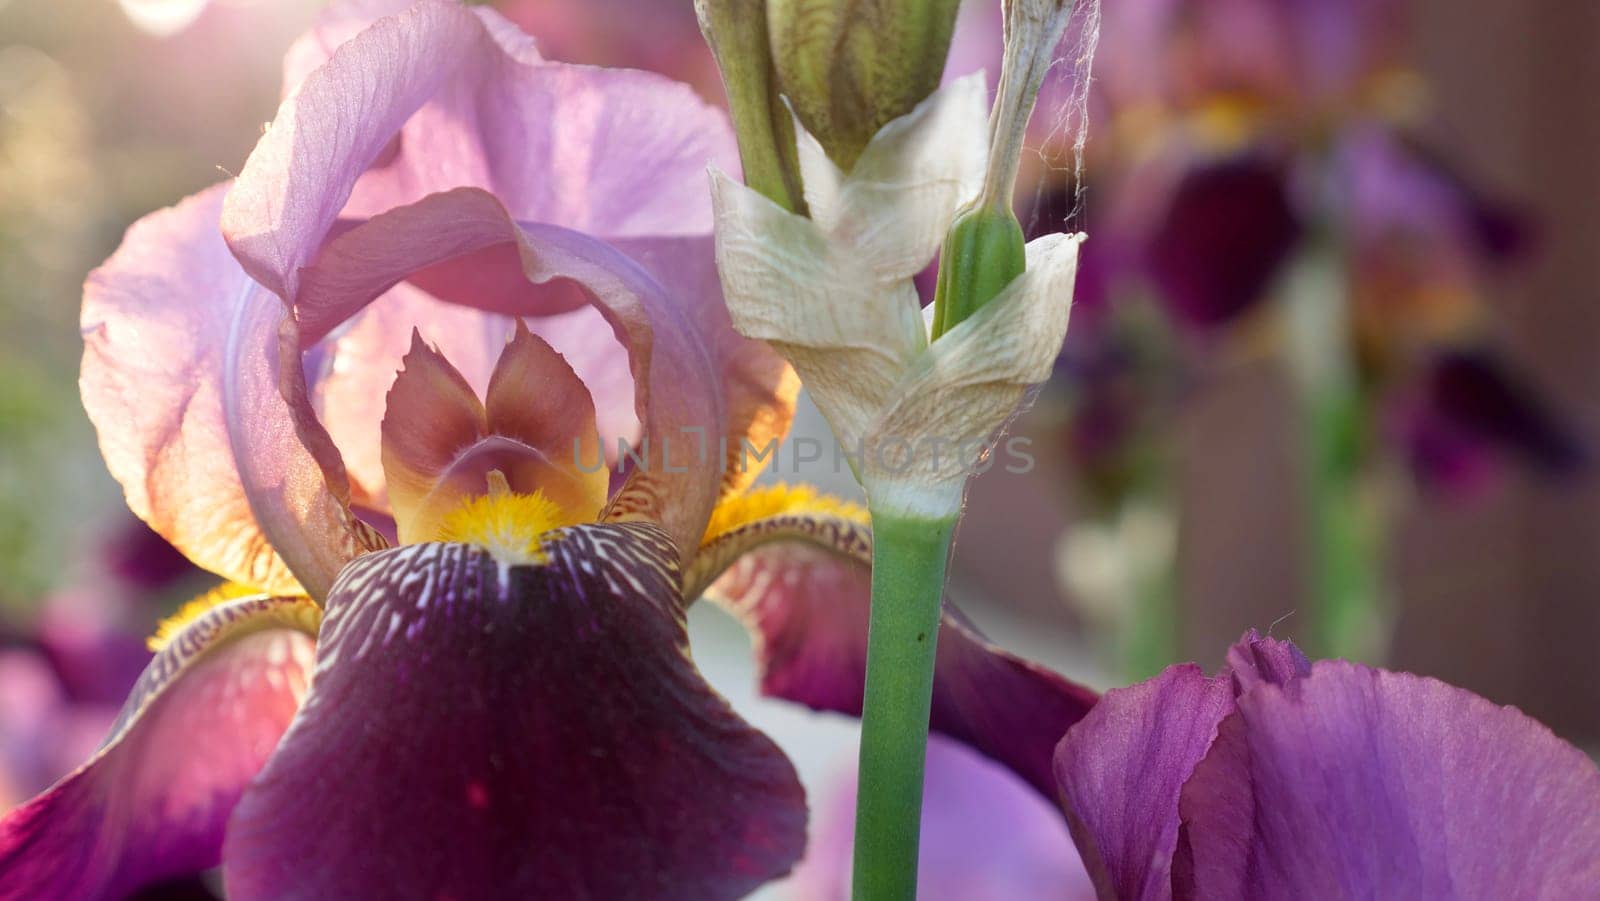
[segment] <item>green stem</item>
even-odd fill
[[[937,638],[947,559],[957,518],[934,520],[883,514],[873,511],[874,542],[866,683],[863,709],[855,835],[853,894],[855,901],[913,901],[916,891],[921,802]]]
[[[1342,314],[1347,304],[1330,302],[1329,296],[1348,290],[1343,279],[1343,260],[1336,242],[1330,235],[1317,241],[1291,272],[1287,290],[1288,359],[1298,392],[1308,461],[1306,495],[1311,540],[1314,631],[1311,644],[1319,656],[1367,659],[1382,619],[1381,526],[1363,480],[1364,413],[1361,393],[1348,348],[1350,340]]]

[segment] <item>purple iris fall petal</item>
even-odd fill
[[[1225,325],[1260,301],[1299,240],[1302,225],[1292,207],[1284,167],[1270,160],[1250,156],[1199,166],[1185,175],[1176,188],[1163,218],[1149,242],[1147,263],[1172,310],[1185,323],[1202,329]]]
[[[590,897],[733,898],[790,869],[804,848],[804,796],[789,762],[772,742],[740,720],[699,675],[688,657],[674,543],[655,525],[577,526],[546,543],[547,563],[510,567],[466,545],[422,544],[365,556],[348,567],[330,595],[313,687],[296,725],[238,807],[228,831],[225,873],[230,896],[243,899],[289,897]]]
[[[1207,676],[1194,664],[1175,665],[1148,682],[1108,692],[1080,723],[1066,733],[1055,754],[1055,773],[1072,831],[1089,874],[1103,897],[1130,899],[1160,899],[1170,897],[1170,865],[1178,839],[1177,802],[1181,788],[1214,739],[1217,725],[1232,709],[1232,688],[1229,678]]]
[[[1280,684],[1311,674],[1311,661],[1291,642],[1265,638],[1252,629],[1229,649],[1226,658],[1235,686],[1235,694],[1241,694],[1263,683]]]
[[[259,597],[243,599],[215,608],[184,630],[150,663],[101,749],[83,766],[0,821],[0,899],[119,897],[151,881],[196,873],[219,863],[225,823],[235,801],[276,745],[304,695],[312,664],[311,641],[302,618],[308,601]]]
[[[1313,897],[1516,898],[1589,898],[1600,884],[1600,772],[1582,753],[1515,708],[1502,707],[1436,680],[1339,661],[1322,661],[1304,678],[1281,685],[1261,685],[1241,696],[1235,713],[1184,790],[1181,806],[1192,883],[1179,894],[1186,897],[1306,898]]]
[[[1113,691],[1061,742],[1056,766],[1075,839],[1103,896],[1122,898],[1277,898],[1366,897],[1487,898],[1588,897],[1600,882],[1600,769],[1533,719],[1436,680],[1334,660],[1309,664],[1293,645],[1261,638],[1251,632],[1228,653],[1231,674],[1208,679],[1193,665],[1176,667],[1132,688]]]
[[[871,571],[861,559],[797,543],[773,545],[742,557],[722,578],[708,595],[745,622],[758,639],[762,693],[818,709],[860,716],[865,676]],[[1009,654],[989,643],[949,604],[939,633],[930,728],[964,743],[1009,768],[1047,798],[1056,795],[1050,757],[1061,734],[1095,705],[1096,694],[1042,667]],[[870,546],[863,530],[862,551],[870,560]]]

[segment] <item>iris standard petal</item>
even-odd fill
[[[774,450],[790,428],[801,383],[793,369],[768,343],[744,337],[733,329],[716,267],[713,239],[709,235],[677,238],[622,238],[612,243],[647,270],[681,306],[709,355],[721,392],[725,418],[720,435],[706,427],[685,439],[704,438],[706,450],[693,454],[693,466],[722,466],[721,500],[737,496],[750,486],[775,456],[766,452],[770,445]],[[713,450],[712,442],[720,440],[720,446]],[[601,430],[604,437],[615,433]]]
[[[223,360],[224,411],[234,462],[263,535],[312,598],[322,599],[344,563],[362,553],[388,546],[385,538],[351,511],[350,481],[338,448],[313,409],[306,380],[304,355],[299,352],[299,323],[287,305],[258,285],[250,282],[237,299]]]
[[[425,0],[397,15],[380,19],[343,45],[299,83],[248,160],[224,212],[223,227],[234,250],[258,280],[286,298],[296,295],[299,269],[311,262],[340,214],[363,218],[443,190],[467,186],[488,189],[503,199],[516,219],[549,222],[602,235],[708,233],[711,217],[702,174],[707,162],[732,165],[737,155],[723,114],[697,99],[688,87],[649,73],[539,63],[507,50],[506,23],[492,12],[467,10],[455,3]]]
[[[544,564],[511,567],[464,543],[412,545],[364,557],[349,565],[329,599],[313,689],[293,729],[232,817],[225,851],[225,878],[232,898],[418,896],[733,898],[788,870],[803,849],[805,806],[794,771],[776,746],[737,717],[699,675],[688,658],[675,545],[659,527],[634,523],[575,527],[547,536]]]
[[[1180,853],[1178,894],[1187,897],[1311,898],[1315,897],[1535,898],[1586,897],[1600,884],[1600,770],[1582,753],[1521,712],[1429,678],[1377,670],[1343,661],[1321,661],[1306,676],[1283,685],[1260,685],[1238,698],[1238,713],[1224,724],[1212,749],[1183,790],[1181,805],[1185,841]]]
[[[108,469],[123,487],[130,509],[197,564],[233,581],[275,590],[295,589],[293,576],[262,535],[233,459],[224,413],[224,350],[235,299],[250,282],[223,242],[216,226],[227,185],[217,185],[171,208],[147,216],[130,228],[118,252],[90,275],[85,285],[81,321],[85,346],[80,382],[85,409],[96,428]]]
[[[337,239],[343,251],[306,270],[299,308],[304,326],[314,331],[341,322],[419,267],[489,248],[507,248],[518,257],[527,284],[581,290],[609,323],[618,342],[627,349],[634,385],[634,405],[644,429],[633,471],[608,507],[608,517],[642,516],[663,523],[681,548],[692,548],[702,532],[720,487],[692,457],[696,429],[702,439],[724,434],[724,407],[706,346],[683,302],[668,295],[647,269],[608,243],[556,226],[514,223],[497,199],[480,190],[464,188],[430,196],[377,217]],[[515,316],[545,313],[535,299],[517,299],[517,305],[493,311]]]
[[[1179,836],[1178,799],[1181,788],[1212,742],[1219,722],[1233,710],[1232,686],[1228,677],[1207,677],[1197,665],[1185,664],[1169,668],[1154,679],[1108,693],[1061,741],[1055,755],[1055,775],[1074,838],[1088,872],[1103,897],[1123,899],[1165,899],[1171,897],[1170,867]]]
[[[219,863],[224,827],[231,808],[278,742],[305,693],[311,671],[317,610],[307,599],[257,596],[232,601],[212,609],[183,630],[156,656],[137,683],[108,739],[90,761],[0,822],[0,899],[82,899],[123,896],[147,883],[204,870]]]
[[[728,530],[703,547],[690,576],[689,592],[715,578],[706,596],[738,617],[755,634],[763,693],[818,709],[860,716],[864,686],[870,585],[871,535],[861,520],[836,513],[799,510],[763,517]],[[939,632],[930,727],[1004,764],[1048,798],[1056,797],[1050,759],[1058,738],[1095,703],[1095,693],[992,645],[948,604]]]

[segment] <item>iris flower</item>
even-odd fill
[[[737,164],[724,116],[660,75],[542,62],[530,39],[492,12],[427,0],[405,10],[384,2],[339,3],[286,57],[287,98],[238,177],[140,221],[84,288],[82,392],[109,466],[136,512],[196,563],[236,584],[162,629],[157,653],[98,752],[77,770],[0,822],[0,898],[111,896],[220,863],[230,897],[733,897],[787,871],[804,848],[805,802],[791,765],[772,742],[739,718],[696,671],[685,638],[686,603],[709,592],[756,632],[765,692],[827,710],[860,711],[871,538],[859,509],[796,488],[749,489],[758,466],[741,466],[741,440],[760,448],[786,431],[797,384],[781,359],[731,330],[717,287],[705,166]],[[1053,741],[1091,705],[1094,695],[991,646],[952,613],[944,618],[932,726],[1010,767],[1048,794]]]
[[[1309,662],[1293,644],[1251,633],[1229,650],[1227,671],[1209,678],[1194,664],[1174,666],[1149,681],[1112,692],[1061,741],[1055,765],[1075,841],[1102,898],[1589,898],[1600,883],[1600,772],[1586,756],[1528,716],[1437,680],[1334,660]]]

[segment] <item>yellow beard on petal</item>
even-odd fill
[[[838,517],[866,524],[869,520],[867,510],[859,504],[820,494],[812,486],[779,483],[757,488],[723,502],[715,508],[702,539],[702,546],[732,530],[756,521],[788,513]]]
[[[153,652],[159,652],[186,627],[213,608],[225,602],[247,596],[264,594],[260,589],[233,582],[226,582],[188,601],[173,614],[160,622],[154,634],[147,638],[146,645]]]
[[[529,494],[514,493],[505,488],[503,476],[496,485],[492,479],[490,493],[470,498],[444,517],[439,527],[436,541],[472,544],[485,549],[502,562],[511,565],[532,565],[545,563],[548,559],[543,549],[545,536],[552,531],[575,524],[576,520],[539,490]]]

